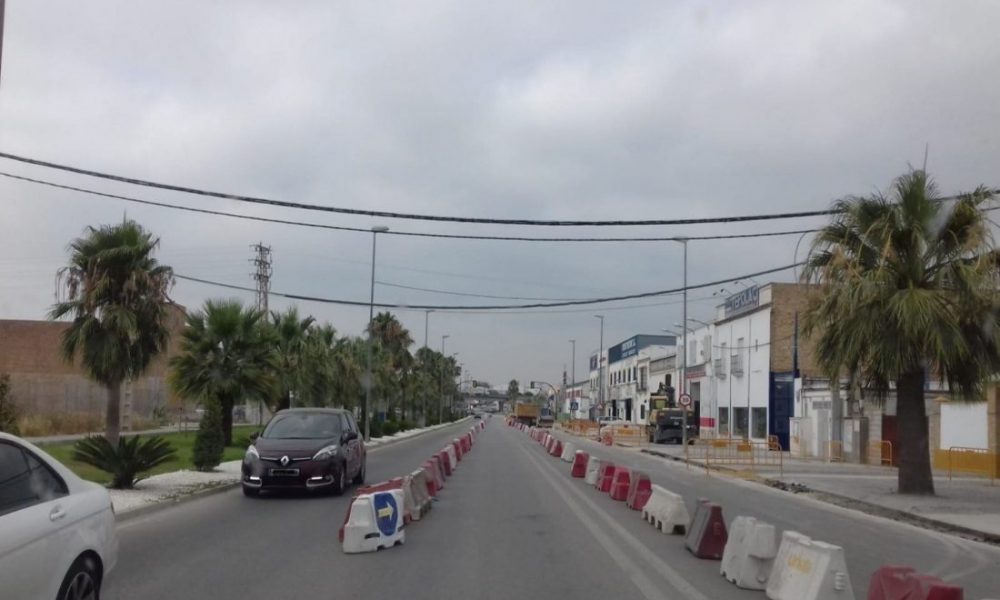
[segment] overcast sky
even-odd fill
[[[1000,46],[995,42],[1000,3],[984,1],[693,2],[475,1],[171,2],[16,0],[8,1],[0,81],[0,150],[155,181],[332,206],[482,217],[586,219],[664,219],[822,209],[835,198],[882,189],[930,150],[928,167],[945,193],[1000,185]],[[162,238],[160,259],[181,274],[250,286],[250,245],[261,240],[274,248],[274,291],[367,301],[369,290],[371,235],[233,220],[97,198],[0,177],[0,318],[41,319],[53,301],[54,273],[66,261],[66,244],[86,227],[134,217]],[[542,298],[583,298],[679,287],[682,247],[676,243],[559,244],[426,239],[385,235],[378,239],[377,279],[390,283],[472,294]],[[442,334],[472,377],[502,385],[511,378],[558,381],[576,338],[577,380],[586,378],[587,355],[598,347],[598,313],[604,314],[606,346],[637,333],[655,333],[681,319],[677,296],[622,304],[530,314],[432,313],[428,343],[440,350]],[[0,170],[147,199],[240,213],[359,227],[386,225],[394,230],[509,235],[701,235],[798,229],[819,225],[822,219],[692,227],[596,228],[505,227],[362,218],[265,207],[122,185],[0,160]],[[791,263],[798,236],[691,243],[689,281],[696,284]],[[417,291],[378,285],[376,300],[413,304],[491,304],[519,302]],[[304,303],[299,307],[349,335],[363,331],[368,309]],[[179,280],[172,297],[190,308],[213,296],[252,296]],[[692,291],[689,315],[707,320],[720,295]],[[424,311],[396,310],[419,346],[424,340]],[[789,281],[791,272],[760,279]]]

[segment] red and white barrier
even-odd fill
[[[643,510],[643,518],[663,533],[686,535],[691,520],[685,502],[681,496],[662,487],[654,484],[651,488],[651,495]]]
[[[632,476],[626,500],[627,507],[633,510],[643,510],[651,495],[651,482],[647,473],[639,471],[632,471]]]
[[[585,478],[585,483],[596,487],[598,482],[601,470],[601,459],[595,456],[589,456],[587,462]]]
[[[354,498],[350,504],[341,535],[342,547],[345,553],[355,553],[372,552],[385,548],[389,548],[405,542],[404,521],[400,513],[404,502],[403,490],[394,489],[370,494],[362,494]]]
[[[631,472],[629,468],[622,466],[616,466],[613,472],[611,486],[608,491],[611,498],[618,501],[623,501],[627,500],[629,488],[631,484]]]
[[[685,540],[685,547],[699,558],[715,560],[721,560],[727,540],[727,531],[721,506],[711,502],[700,500]]]
[[[867,600],[964,600],[964,591],[962,587],[944,583],[938,578],[916,572],[913,568],[902,566],[882,566],[871,577]]]
[[[584,478],[587,473],[587,468],[590,458],[588,453],[581,450],[579,450],[574,453],[574,457],[571,472],[571,476],[575,478]]]

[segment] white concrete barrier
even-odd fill
[[[565,442],[563,447],[563,451],[561,456],[561,460],[568,462],[573,462],[575,454],[575,449],[573,444],[569,442]]]
[[[766,588],[766,595],[771,600],[854,600],[853,590],[842,547],[813,540],[806,536],[794,531],[785,531],[782,536],[781,543]]]
[[[453,472],[457,469],[458,465],[458,460],[456,451],[453,445],[449,443],[446,448],[449,458],[450,465]]]
[[[593,455],[589,457],[586,468],[585,477],[585,483],[595,486],[600,476],[600,468],[601,460],[597,457]]]
[[[404,543],[405,537],[403,514],[404,498],[402,490],[391,490],[369,494],[362,494],[352,500],[349,516],[344,526],[344,533],[342,546],[344,553],[353,553],[372,552]]]
[[[687,532],[691,519],[685,503],[681,496],[655,484],[651,486],[652,493],[643,510],[643,518],[662,532],[667,534],[674,533],[683,535]]]
[[[777,551],[776,531],[773,525],[745,516],[736,516],[729,529],[727,541],[722,558],[721,575],[741,589],[765,590]]]

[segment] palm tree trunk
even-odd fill
[[[121,405],[121,382],[116,382],[107,386],[106,425],[105,437],[113,447],[117,447],[120,436],[121,421],[120,417]]]
[[[931,495],[935,493],[929,453],[929,430],[924,397],[924,372],[921,367],[904,372],[897,381],[897,415],[899,450],[898,484],[897,491],[901,494],[910,494]]]
[[[225,446],[232,446],[233,415],[234,399],[230,397],[224,397],[219,399],[222,413],[222,428]]]

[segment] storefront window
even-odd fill
[[[767,434],[767,408],[761,407],[752,409],[752,438],[766,438]]]
[[[733,409],[734,426],[734,437],[746,437],[748,432],[748,409],[744,407],[738,407]]]
[[[729,432],[729,411],[727,407],[719,407],[719,434],[722,435],[728,436]]]

